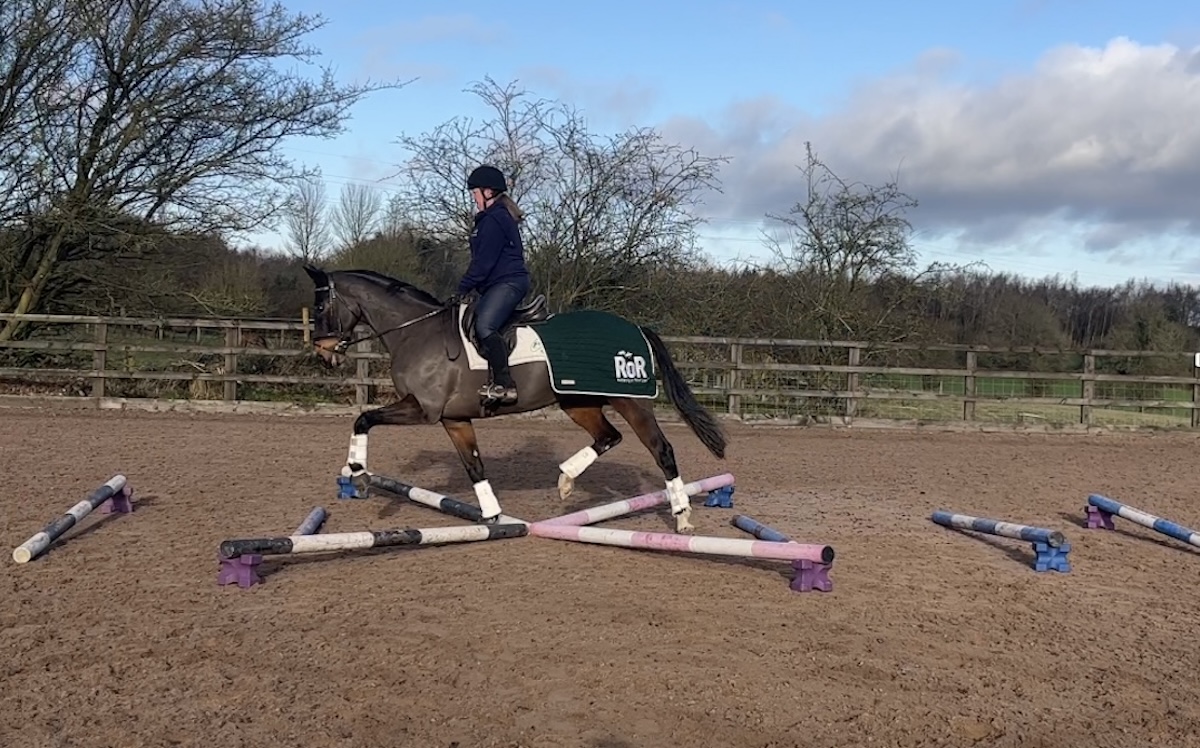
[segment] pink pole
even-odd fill
[[[667,493],[664,489],[656,492],[540,521],[540,525],[565,525],[574,526],[587,525],[653,507],[667,501]],[[689,496],[734,484],[734,475],[726,473],[685,484],[684,489]]]
[[[793,561],[802,560],[825,564],[833,563],[834,549],[827,545],[776,542],[703,536],[690,536],[666,533],[644,532],[581,526],[551,525],[541,521],[529,525],[528,534],[545,538],[624,547],[718,555],[776,559]]]

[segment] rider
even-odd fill
[[[508,186],[504,174],[494,166],[482,165],[473,170],[468,177],[467,186],[477,209],[470,241],[471,262],[460,281],[455,302],[475,290],[481,294],[476,308],[475,329],[483,356],[487,359],[491,376],[488,383],[479,390],[481,400],[507,404],[516,403],[518,398],[515,382],[509,372],[507,346],[498,331],[530,289],[532,280],[525,264],[523,243],[518,225],[525,215],[507,192]]]

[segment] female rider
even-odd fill
[[[455,302],[475,290],[481,295],[476,307],[475,330],[482,354],[489,364],[490,375],[489,382],[479,390],[481,399],[506,405],[516,403],[519,395],[509,369],[506,344],[498,331],[530,289],[532,280],[525,264],[523,243],[518,224],[525,215],[507,193],[508,187],[505,176],[495,166],[483,165],[473,170],[468,177],[467,185],[477,209],[470,241],[471,261],[460,281]]]

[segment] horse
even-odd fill
[[[307,264],[303,267],[314,285],[312,346],[328,367],[340,367],[351,344],[378,338],[390,356],[390,374],[398,400],[363,412],[354,420],[348,457],[341,475],[359,477],[365,474],[368,433],[376,426],[442,423],[472,483],[485,522],[494,523],[502,516],[499,502],[489,482],[477,442],[473,420],[538,410],[555,405],[592,437],[592,443],[560,463],[559,497],[566,500],[583,471],[622,441],[622,434],[606,417],[602,408],[609,404],[633,430],[662,472],[677,534],[692,534],[691,507],[672,447],[655,418],[653,403],[658,384],[653,370],[660,370],[667,398],[701,443],[717,458],[724,460],[727,441],[719,422],[696,399],[661,338],[651,328],[634,324],[614,314],[589,310],[549,313],[542,295],[517,308],[502,327],[520,400],[512,405],[481,403],[477,391],[487,379],[487,367],[477,348],[472,323],[475,300],[450,305],[409,283],[369,269],[326,270]],[[355,340],[354,331],[361,322],[372,333]]]

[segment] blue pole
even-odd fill
[[[1200,547],[1200,534],[1191,529],[1170,521],[1097,494],[1091,494],[1088,499],[1088,503],[1107,513],[1118,516],[1191,545]]]
[[[791,538],[783,534],[744,515],[739,514],[734,516],[731,520],[731,524],[740,529],[751,534],[760,539],[775,542],[791,542]]]
[[[314,507],[304,521],[299,525],[294,533],[296,535],[308,535],[316,533],[326,519],[326,512],[324,508],[320,507]]]
[[[1047,529],[990,519],[970,516],[940,510],[934,512],[931,517],[932,521],[940,525],[965,529],[1006,537],[1044,543],[1051,547],[1060,547],[1066,540],[1060,532]]]

